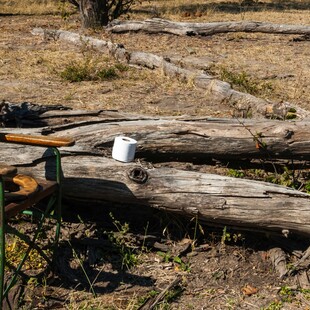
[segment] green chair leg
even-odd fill
[[[28,257],[32,249],[36,249],[39,253],[46,261],[50,266],[54,259],[60,236],[62,205],[62,194],[61,181],[62,177],[61,160],[61,156],[59,150],[55,147],[53,147],[53,151],[56,157],[56,181],[58,184],[58,190],[49,199],[44,212],[38,213],[39,222],[36,232],[32,239],[25,237],[18,231],[14,228],[10,227],[5,221],[4,181],[0,175],[0,254],[0,310],[1,310],[4,301],[10,290],[15,284],[18,276],[21,272],[22,268]],[[17,236],[28,244],[28,247],[14,273],[14,274],[5,288],[4,282],[5,274],[5,232],[11,233]],[[44,220],[50,216],[56,220],[56,226],[55,237],[52,252],[52,257],[50,260],[36,244],[37,239],[43,228]],[[22,212],[33,217],[36,213],[35,210],[28,209]],[[54,210],[51,215],[52,209]]]
[[[5,218],[4,205],[4,183],[2,178],[0,175],[0,309],[2,309],[3,297],[4,286],[5,258],[5,229],[4,227],[5,223],[4,216]]]
[[[62,175],[61,160],[61,156],[59,150],[55,147],[54,146],[53,150],[56,157],[56,180],[58,184],[58,188],[56,205],[55,209],[56,215],[57,224],[56,222],[56,231],[54,249],[54,253],[55,253],[58,243],[60,235],[61,226],[62,206]]]

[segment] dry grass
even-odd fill
[[[8,1],[0,0],[1,13],[46,14],[50,15],[2,16],[0,27],[0,84],[1,98],[15,102],[28,101],[46,104],[58,103],[78,108],[99,109],[116,109],[153,114],[200,114],[218,116],[228,116],[230,112],[228,108],[210,102],[206,93],[202,90],[196,88],[190,83],[185,84],[165,77],[160,71],[153,71],[131,68],[118,79],[110,81],[85,81],[78,83],[70,83],[61,79],[59,73],[72,61],[83,62],[88,57],[99,64],[104,63],[114,63],[112,59],[93,51],[85,53],[85,48],[79,48],[63,43],[43,40],[30,34],[31,29],[38,26],[55,29],[61,28],[80,32],[78,14],[66,15],[73,7],[63,5],[60,1],[29,1],[26,6],[24,1]],[[221,67],[238,74],[244,72],[256,81],[272,84],[273,91],[262,95],[268,99],[278,101],[285,100],[298,104],[305,108],[310,108],[310,87],[308,82],[310,78],[309,49],[308,42],[292,42],[293,36],[233,33],[203,38],[162,35],[131,34],[115,35],[97,31],[88,33],[99,38],[125,44],[126,49],[145,51],[167,56],[195,57],[199,58],[208,57],[215,61],[210,71],[217,73]],[[309,20],[310,9],[305,10],[307,1],[260,1],[260,6],[249,7],[247,11],[243,10],[239,0],[233,1],[216,0],[209,2],[198,0],[188,1],[184,0],[162,1],[145,1],[140,5],[135,7],[131,19],[140,19],[157,16],[174,20],[205,21],[252,20],[306,24]]]
[[[189,20],[193,20],[203,22],[221,21],[228,20],[232,21],[249,20],[265,21],[279,23],[288,23],[309,24],[309,8],[310,4],[308,0],[294,0],[290,1],[282,0],[263,0],[259,1],[225,0],[215,0],[209,1],[195,0],[191,1],[185,0],[172,0],[168,1],[144,1],[138,11],[142,17],[150,17],[150,14],[154,16],[164,18],[182,21]]]
[[[0,13],[5,14],[18,14],[37,15],[58,14],[62,14],[67,13],[74,12],[74,8],[69,4],[63,1],[57,0],[26,0],[28,1],[17,0],[13,1],[9,0],[0,0],[0,6],[1,8]]]

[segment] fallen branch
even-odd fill
[[[177,277],[168,285],[156,296],[150,299],[146,300],[146,301],[143,305],[138,308],[140,310],[151,310],[153,309],[163,300],[167,293],[181,282],[181,277]]]
[[[62,161],[65,177],[63,185],[63,192],[66,198],[72,203],[87,204],[87,212],[91,212],[90,206],[94,205],[96,218],[109,207],[113,206],[129,215],[138,214],[149,206],[153,208],[166,211],[189,218],[197,217],[198,222],[220,226],[226,225],[245,230],[278,232],[280,235],[284,230],[286,235],[293,233],[310,235],[310,214],[309,209],[310,195],[289,188],[261,182],[169,168],[144,168],[138,163],[124,164],[104,157],[80,155],[76,154],[75,156],[64,156]],[[53,179],[55,175],[53,163],[39,163],[39,157],[35,166],[28,167],[23,165],[18,166],[20,172],[34,175],[35,177]]]
[[[243,116],[250,115],[263,116],[269,118],[275,118],[286,119],[292,111],[298,116],[302,118],[309,117],[310,113],[289,103],[273,103],[246,93],[239,92],[231,88],[230,84],[216,79],[211,75],[195,70],[184,69],[174,64],[168,59],[154,54],[141,52],[129,52],[121,45],[66,31],[60,30],[45,30],[41,28],[34,28],[32,34],[41,36],[45,38],[51,38],[66,41],[76,45],[81,45],[85,43],[101,52],[110,54],[118,60],[132,65],[136,65],[146,67],[152,69],[161,69],[167,76],[175,78],[182,81],[193,83],[195,86],[206,90],[209,97],[214,99],[214,101],[221,102],[230,105],[234,111],[240,111]]]
[[[149,33],[165,33],[183,36],[194,36],[198,35],[203,36],[208,36],[221,33],[237,32],[241,32],[279,34],[291,34],[310,35],[310,26],[304,25],[298,25],[276,24],[264,22],[247,21],[235,22],[223,22],[201,23],[177,22],[156,18],[152,19],[148,19],[144,21],[122,21],[116,20],[111,23],[108,28],[108,31],[115,33],[133,32],[137,32],[141,31]]]
[[[280,248],[273,248],[268,251],[268,252],[270,259],[275,269],[279,275],[279,278],[282,279],[287,275],[288,271],[286,261],[286,256],[284,251]]]
[[[275,159],[304,160],[310,160],[310,121],[290,121],[239,119],[217,119],[205,117],[196,118],[183,116],[175,118],[171,117],[160,118],[123,113],[115,111],[92,111],[66,110],[62,107],[57,110],[49,110],[41,109],[42,113],[34,114],[31,110],[38,110],[36,105],[20,105],[29,107],[30,111],[24,110],[19,115],[18,123],[24,129],[2,129],[3,132],[15,133],[19,132],[30,133],[34,135],[42,134],[46,135],[55,134],[59,136],[72,136],[77,142],[76,146],[70,148],[65,152],[72,155],[81,154],[111,157],[111,150],[115,137],[121,135],[130,136],[138,141],[136,158],[146,158],[150,161],[162,162],[167,160],[190,161],[194,158],[202,160],[213,159],[237,160],[244,159],[259,159],[271,160]],[[18,146],[9,144],[1,150],[2,161],[11,160],[12,152],[16,153],[15,164],[25,164],[26,155],[28,151],[27,147],[22,155],[15,151]],[[14,125],[11,120],[15,118],[11,113],[9,120],[4,122]],[[40,149],[38,154],[33,149],[28,152],[40,157]],[[39,128],[24,128],[30,126]]]

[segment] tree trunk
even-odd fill
[[[107,0],[80,0],[80,13],[83,27],[86,28],[96,28],[104,26],[108,24],[108,13]]]
[[[194,36],[199,35],[203,36],[212,35],[220,33],[237,32],[249,32],[254,33],[254,32],[278,34],[293,34],[310,35],[310,26],[302,25],[296,25],[276,24],[250,21],[234,22],[223,22],[201,23],[175,22],[157,18],[154,18],[143,21],[113,21],[109,27],[108,30],[114,33],[135,32],[141,31],[149,33],[166,33],[184,36]]]
[[[310,236],[310,195],[288,188],[266,183],[164,167],[154,168],[147,155],[152,153],[154,158],[168,153],[179,159],[193,157],[200,153],[206,157],[217,152],[224,156],[235,158],[259,156],[261,151],[252,135],[251,131],[266,141],[267,147],[274,156],[298,154],[302,153],[304,157],[310,158],[309,133],[310,122],[295,123],[274,121],[256,121],[247,120],[244,124],[234,120],[175,120],[167,118],[162,120],[142,119],[129,120],[133,115],[122,121],[119,114],[113,119],[111,113],[105,116],[103,111],[101,117],[98,113],[94,122],[87,120],[34,129],[5,129],[6,132],[40,134],[56,133],[57,136],[70,136],[76,139],[75,147],[61,149],[64,178],[63,194],[68,200],[87,204],[87,211],[91,211],[91,206],[96,203],[96,214],[110,206],[116,206],[124,211],[134,212],[149,207],[183,215],[190,218],[197,217],[199,221],[216,225],[230,225],[242,229],[280,232],[292,232]],[[42,157],[49,158],[52,152],[43,148],[1,143],[1,159],[8,164],[17,165],[20,173],[29,173],[36,177],[53,179],[55,175],[54,160],[42,161]],[[137,139],[139,143],[137,157],[143,156],[145,160],[126,164],[111,159],[111,151],[114,137],[123,134]],[[44,113],[55,116],[55,112],[48,111],[39,115],[44,119]],[[69,111],[60,111],[68,119]]]

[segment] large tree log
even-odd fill
[[[274,135],[270,142],[274,142],[274,148],[280,150],[279,146],[287,140],[291,142],[286,144],[288,148],[296,143],[295,151],[300,145],[303,153],[309,142],[308,123],[285,123],[273,121],[258,122],[254,128],[255,122],[247,120],[247,129],[237,121],[221,120],[188,121],[154,120],[149,119],[109,123],[99,123],[75,128],[74,123],[70,124],[71,128],[62,130],[61,125],[50,128],[22,129],[6,129],[7,132],[40,133],[57,132],[57,136],[69,135],[76,138],[76,146],[60,150],[63,155],[64,186],[63,190],[65,197],[71,200],[87,203],[88,208],[91,203],[100,203],[102,209],[112,205],[125,208],[140,209],[148,206],[191,217],[197,217],[201,222],[224,225],[230,225],[240,228],[281,232],[283,230],[306,235],[310,235],[310,195],[291,189],[261,182],[166,168],[156,168],[139,162],[124,164],[110,158],[112,143],[115,136],[121,134],[129,134],[137,139],[139,143],[138,153],[145,154],[149,152],[156,154],[168,152],[182,158],[182,153],[195,154],[199,152],[212,153],[211,149],[223,147],[222,153],[226,155],[241,149],[243,143],[250,145],[253,153],[259,154],[260,150],[255,147],[255,142],[248,129],[267,131],[269,136]],[[30,173],[36,177],[54,178],[54,165],[52,160],[42,161],[42,156],[48,159],[51,155],[50,151],[37,147],[1,143],[1,159],[8,164],[18,165],[19,171],[23,173]],[[231,131],[237,135],[233,138],[227,139],[225,143],[226,136],[231,136]],[[306,135],[303,140],[302,134]]]
[[[120,45],[71,32],[59,30],[44,30],[41,28],[34,28],[31,34],[43,36],[45,38],[53,37],[52,38],[70,42],[76,45],[82,45],[84,41],[90,46],[97,49],[101,52],[110,54],[118,60],[133,65],[146,67],[152,69],[160,69],[168,76],[184,81],[192,83],[197,87],[204,89],[208,92],[209,97],[218,102],[222,102],[232,107],[234,112],[239,111],[244,118],[249,115],[262,116],[269,118],[276,118],[285,119],[290,116],[292,111],[297,112],[296,115],[302,118],[309,117],[310,113],[290,103],[280,103],[270,102],[247,93],[243,93],[232,89],[229,83],[221,81],[206,73],[201,73],[201,71],[186,69],[182,68],[177,65],[172,63],[170,59],[150,53],[140,52],[130,52]]]
[[[142,158],[146,157],[150,160],[165,161],[173,158],[183,162],[195,158],[208,159],[225,159],[229,160],[258,158],[270,160],[275,159],[287,159],[310,160],[310,121],[288,121],[240,119],[225,119],[180,117],[176,118],[168,117],[159,119],[146,116],[122,113],[115,111],[101,111],[49,110],[35,115],[24,110],[17,123],[24,127],[33,123],[40,128],[18,129],[11,129],[10,132],[22,132],[47,135],[54,134],[61,136],[71,136],[77,140],[76,146],[66,151],[73,155],[77,153],[90,154],[94,156],[111,156],[111,149],[115,137],[121,135],[129,136],[138,140],[137,157]],[[14,152],[16,145],[7,145],[1,154],[3,161],[10,161],[12,152],[16,153],[15,164],[24,163],[26,150],[21,154]],[[10,119],[15,117],[10,114]],[[31,154],[35,150],[29,150]]]
[[[132,212],[148,206],[186,216],[191,218],[197,216],[200,222],[221,225],[229,225],[240,228],[251,230],[272,231],[280,233],[284,230],[305,235],[310,235],[310,212],[309,207],[310,195],[291,189],[261,182],[179,170],[168,168],[144,168],[139,164],[124,164],[104,157],[80,155],[76,156],[64,157],[62,162],[65,179],[63,190],[65,197],[73,202],[84,202],[89,211],[92,203],[100,204],[96,210],[96,214],[100,214],[100,208],[104,209],[108,206],[117,206],[125,211],[129,206]],[[30,172],[36,176],[53,177],[52,166],[47,167],[42,163],[35,167],[19,169],[23,172]]]
[[[283,34],[291,34],[310,35],[310,26],[304,25],[298,25],[276,24],[264,22],[247,21],[235,22],[223,22],[201,23],[177,22],[156,18],[148,19],[144,21],[122,21],[116,20],[112,21],[108,28],[108,30],[114,33],[135,32],[143,31],[149,33],[166,33],[184,36],[194,36],[198,35],[205,36],[221,33],[236,32],[249,32],[253,33],[258,32],[262,33]]]

